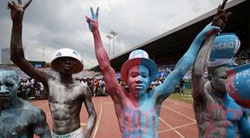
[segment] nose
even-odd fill
[[[139,75],[136,79],[137,84],[138,83],[142,83],[142,77],[140,76]]]
[[[6,86],[0,86],[0,94],[8,94],[9,92],[6,88]]]
[[[71,63],[70,62],[68,59],[64,59],[64,63],[67,64]]]

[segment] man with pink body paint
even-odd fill
[[[157,138],[158,136],[159,117],[162,103],[174,90],[177,84],[194,63],[197,54],[203,41],[211,34],[218,31],[219,27],[211,25],[207,25],[196,37],[188,50],[184,55],[178,62],[175,68],[167,77],[162,84],[148,91],[146,90],[150,84],[154,79],[157,72],[157,67],[154,61],[149,58],[147,52],[143,50],[135,50],[129,54],[129,60],[125,62],[122,66],[121,71],[121,75],[122,79],[129,87],[128,92],[124,87],[120,86],[116,77],[116,74],[112,67],[111,67],[109,58],[105,49],[102,42],[98,27],[98,11],[99,11],[98,7],[95,14],[91,7],[91,12],[92,18],[86,17],[91,32],[93,33],[95,49],[95,53],[100,66],[100,69],[104,77],[106,88],[114,103],[115,110],[121,132],[123,138]]]

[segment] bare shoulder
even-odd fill
[[[37,107],[26,101],[23,101],[23,107],[22,107],[24,112],[29,116],[34,119],[40,118],[39,119],[46,117],[45,116],[45,114],[43,110]]]
[[[88,86],[88,85],[82,83],[78,84],[80,85],[80,88],[81,92],[86,99],[87,97],[90,98],[92,97],[92,94]]]

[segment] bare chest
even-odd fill
[[[152,103],[152,101],[139,102],[137,106],[133,105],[127,103],[122,109],[122,111],[119,117],[119,122],[121,130],[122,130],[123,136],[134,136],[138,135],[142,136],[142,135],[146,136],[147,135],[151,137],[153,137],[157,135],[158,123],[158,118],[159,118],[155,108],[155,103]]]
[[[0,115],[0,137],[6,137],[15,138],[20,137],[24,138],[29,136],[27,135],[33,135],[32,133],[33,131],[31,126],[29,125],[32,123],[29,118],[28,115],[22,114],[21,111],[19,112],[2,112]]]
[[[215,125],[217,124],[218,126],[222,125],[233,125],[235,122],[240,121],[243,115],[242,109],[239,106],[235,105],[227,105],[227,106],[216,103],[209,103],[211,104],[207,104],[207,107],[197,110],[196,108],[196,114],[200,119],[201,120],[208,120],[206,121],[212,123]]]
[[[78,86],[67,87],[61,84],[55,83],[50,85],[49,86],[49,101],[53,103],[68,104],[72,104],[76,102],[83,97],[83,92],[80,85]]]

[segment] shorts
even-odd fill
[[[81,127],[76,130],[70,133],[61,135],[58,135],[52,132],[52,138],[84,138],[84,133],[82,128]]]

